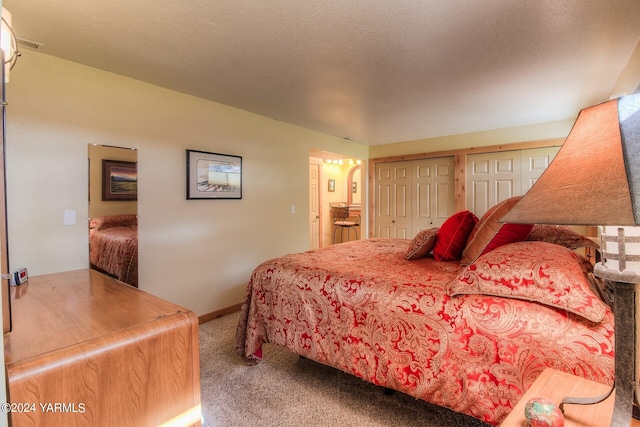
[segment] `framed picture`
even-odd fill
[[[242,157],[215,153],[192,150],[187,150],[187,199],[242,199]]]
[[[335,192],[335,180],[333,179],[329,179],[328,182],[328,191],[331,192]]]
[[[137,163],[133,162],[112,160],[102,159],[102,201],[137,201]]]

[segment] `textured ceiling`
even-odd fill
[[[340,137],[345,137],[373,145],[574,118],[582,107],[607,100],[640,37],[640,0],[347,0],[343,1],[267,0],[192,0],[181,2],[173,0],[3,0],[3,4],[12,14],[16,36],[44,44],[42,52]]]

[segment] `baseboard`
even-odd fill
[[[204,314],[198,317],[199,325],[204,323],[225,315],[240,311],[242,303],[240,303],[235,305],[218,310],[210,313]]]

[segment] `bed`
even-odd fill
[[[90,256],[90,264],[91,268],[102,272],[133,286],[138,288],[138,248],[137,225],[137,216],[132,214],[122,214],[97,217],[90,220],[89,240]]]
[[[480,219],[467,211],[451,216],[442,226],[421,232],[412,240],[375,238],[344,243],[304,253],[288,255],[264,262],[252,274],[242,308],[236,336],[237,350],[248,363],[259,363],[264,343],[274,343],[309,359],[331,366],[375,384],[475,417],[490,424],[500,424],[544,368],[550,367],[609,385],[613,383],[614,371],[613,314],[594,286],[590,263],[572,249],[594,243],[563,228],[533,225],[520,229],[496,222],[514,202],[496,205]]]

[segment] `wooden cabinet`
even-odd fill
[[[28,284],[12,289],[13,331],[4,335],[5,355],[9,402],[18,412],[11,412],[10,417],[13,426],[114,426],[118,425],[156,426],[184,416],[182,425],[200,425],[200,395],[198,333],[198,320],[194,313],[89,269],[30,277]]]

